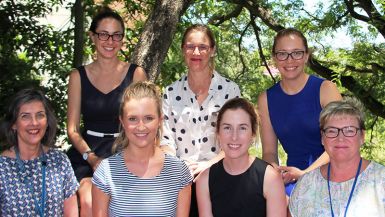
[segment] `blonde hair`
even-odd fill
[[[161,109],[162,105],[160,91],[159,87],[152,83],[152,82],[146,81],[134,83],[127,87],[122,96],[120,106],[119,115],[122,119],[124,107],[126,103],[133,99],[140,99],[147,98],[154,99],[156,106],[157,113],[159,117],[162,117],[162,113]],[[112,149],[112,153],[116,153],[121,151],[128,146],[129,142],[121,123],[119,127],[120,131],[119,135],[116,139],[113,145]],[[162,128],[160,124],[156,137],[156,144],[159,145]]]

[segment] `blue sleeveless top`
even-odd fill
[[[302,170],[306,169],[309,166],[324,152],[324,148],[321,143],[321,137],[319,125],[319,116],[322,109],[320,102],[320,89],[323,79],[310,75],[304,88],[298,93],[294,95],[287,95],[282,89],[279,82],[267,90],[267,99],[270,118],[274,131],[288,156],[287,165],[296,167]]]

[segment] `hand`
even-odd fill
[[[281,166],[278,167],[281,172],[283,180],[285,184],[297,181],[305,172],[304,171],[299,169],[295,167]]]
[[[191,174],[194,178],[193,182],[195,182],[199,177],[201,172],[210,167],[211,165],[208,161],[198,162],[187,160],[185,160],[185,162],[189,169],[191,173]]]

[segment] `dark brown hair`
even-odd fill
[[[57,128],[57,121],[53,110],[51,105],[49,101],[45,96],[40,90],[32,89],[23,89],[16,94],[9,105],[7,112],[3,121],[1,124],[1,133],[5,140],[6,144],[2,145],[2,149],[8,149],[13,146],[18,146],[17,132],[11,128],[17,120],[21,106],[28,103],[35,101],[41,102],[43,104],[47,118],[47,128],[43,138],[41,142],[44,146],[55,147],[55,139]]]
[[[307,40],[301,31],[298,30],[294,28],[285,28],[287,29],[280,30],[276,35],[274,38],[274,39],[272,50],[273,55],[276,52],[275,49],[279,39],[280,39],[286,36],[295,35],[299,37],[302,41],[304,45],[306,54],[307,53],[309,53],[309,50]]]
[[[227,110],[232,110],[241,109],[245,111],[249,116],[252,129],[252,133],[254,136],[257,135],[258,125],[259,121],[257,113],[255,108],[252,103],[251,103],[247,100],[243,98],[234,98],[229,100],[223,105],[219,111],[217,119],[216,130],[217,133],[219,133],[221,121],[222,121],[223,115]]]
[[[112,18],[118,21],[122,27],[123,35],[125,30],[124,22],[121,16],[117,13],[113,11],[108,7],[104,6],[106,7],[102,7],[92,20],[89,30],[90,31],[94,33],[96,33],[96,30],[102,20],[106,18]]]

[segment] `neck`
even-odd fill
[[[255,158],[248,155],[246,155],[243,157],[235,159],[231,159],[226,157],[223,159],[223,164],[226,171],[227,172],[232,175],[237,175],[241,174],[247,170],[250,166],[254,160]]]
[[[98,58],[98,59],[94,61],[94,65],[99,69],[101,70],[99,71],[103,73],[107,73],[109,74],[112,72],[116,72],[117,67],[120,65],[121,61],[116,57],[117,58],[110,59]]]
[[[139,148],[128,145],[125,150],[124,153],[124,158],[128,160],[128,161],[143,162],[148,162],[155,154],[158,148],[154,145],[150,147]]]
[[[36,158],[40,156],[41,152],[41,148],[40,145],[27,146],[19,145],[18,148],[19,153],[20,157],[20,159],[25,160],[31,160]]]
[[[196,95],[200,95],[205,93],[207,92],[209,88],[211,83],[212,73],[207,72],[199,74],[189,72],[188,75],[188,83],[189,87]]]
[[[289,94],[289,95],[298,93],[299,92],[303,89],[306,84],[309,77],[309,75],[304,72],[296,78],[294,79],[282,79],[281,82],[281,87],[284,91],[285,93]]]
[[[330,164],[330,180],[336,182],[341,182],[349,180],[355,177],[361,158],[360,156],[355,157],[355,158],[348,161],[341,162],[337,162],[331,159]],[[364,161],[362,162],[361,171],[362,171],[364,167]]]

